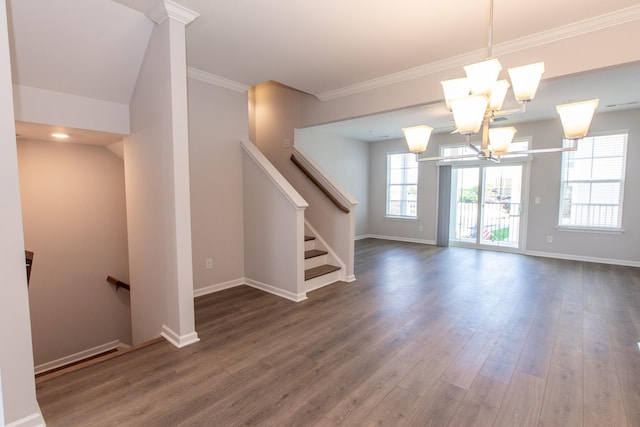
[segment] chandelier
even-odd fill
[[[544,63],[540,62],[508,69],[510,81],[505,79],[498,80],[502,67],[498,59],[492,57],[493,7],[494,0],[490,0],[488,50],[488,59],[463,67],[467,77],[441,81],[447,108],[453,115],[457,133],[465,136],[467,144],[476,154],[445,157],[434,157],[420,158],[418,155],[426,150],[433,128],[425,125],[402,128],[410,151],[416,154],[418,161],[457,159],[465,157],[472,157],[499,162],[501,157],[509,152],[510,145],[517,130],[513,127],[497,127],[493,125],[495,118],[512,114],[525,112],[527,103],[534,99],[544,70]],[[577,141],[587,135],[591,121],[599,100],[595,99],[556,106],[564,130],[565,138],[572,142],[568,147],[516,151],[519,154],[529,154],[566,151],[576,151]],[[519,109],[502,111],[502,107],[509,87],[512,88],[515,99],[520,105]],[[470,136],[482,131],[482,141],[480,149],[470,142]]]

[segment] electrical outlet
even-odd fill
[[[423,226],[421,225],[419,226],[418,227],[418,231],[421,232],[423,231]]]
[[[207,269],[209,270],[213,268],[213,259],[209,258],[205,260],[206,268]]]
[[[552,235],[548,235],[547,238],[547,243],[552,243],[553,241],[553,237]]]

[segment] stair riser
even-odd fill
[[[307,292],[326,286],[340,280],[340,272],[339,270],[305,281],[306,289]]]
[[[315,239],[313,240],[309,240],[305,241],[304,251],[309,250],[316,249],[316,241]]]
[[[307,270],[318,266],[323,265],[328,263],[328,259],[327,255],[322,255],[320,256],[313,257],[311,258],[305,259],[305,270]]]

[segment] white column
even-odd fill
[[[0,248],[0,275],[2,282],[0,289],[0,367],[3,376],[0,390],[2,406],[0,410],[0,418],[4,418],[7,422],[26,425],[38,425],[43,424],[36,399],[27,283],[26,278],[24,244],[15,131],[10,52],[9,50],[6,0],[0,0]]]

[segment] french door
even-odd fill
[[[519,250],[521,246],[521,231],[524,227],[522,211],[524,164],[510,164],[496,165],[492,164],[464,167],[456,167],[452,168],[450,219],[450,243],[459,245]]]

